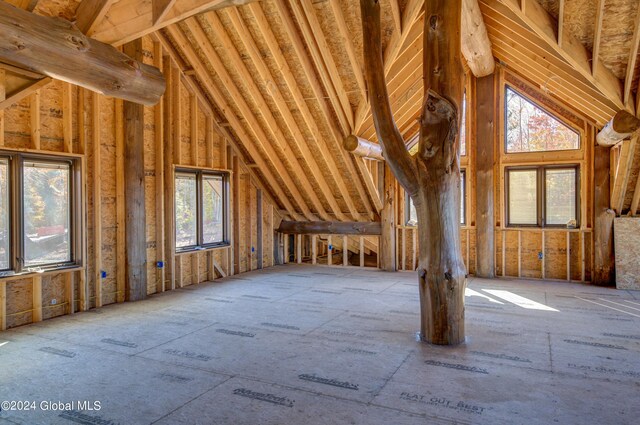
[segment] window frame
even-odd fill
[[[6,160],[8,165],[8,189],[9,255],[8,268],[0,270],[0,278],[37,272],[42,272],[80,267],[83,263],[82,249],[84,232],[81,227],[82,211],[82,156],[60,155],[54,152],[45,154],[5,150],[0,150],[0,159]],[[69,230],[68,228],[69,260],[56,262],[25,265],[25,246],[24,239],[25,235],[24,204],[24,169],[25,163],[64,164],[68,167],[69,179],[68,186]]]
[[[581,190],[580,186],[581,182],[580,173],[581,169],[580,164],[570,163],[568,164],[538,164],[514,166],[508,166],[504,168],[505,216],[506,227],[513,228],[549,228],[566,229],[567,225],[555,224],[547,224],[546,199],[547,201],[546,176],[547,170],[554,170],[571,169],[575,170],[575,212],[576,228],[579,228],[581,224],[581,218],[580,214],[581,208],[580,202],[581,194]],[[511,223],[510,218],[510,187],[509,183],[510,175],[510,171],[524,171],[527,170],[536,170],[536,210],[537,224],[525,224]]]
[[[230,172],[223,170],[219,170],[198,168],[176,167],[174,171],[173,181],[174,183],[174,193],[173,197],[174,207],[173,216],[174,229],[173,233],[175,252],[181,253],[205,250],[230,246],[229,221],[230,214],[229,193]],[[177,247],[176,204],[176,196],[175,183],[178,175],[195,175],[196,179],[196,244],[182,247]],[[203,224],[203,208],[204,204],[203,197],[203,185],[205,176],[216,176],[222,178],[222,213],[223,235],[222,241],[211,243],[203,243],[204,239]]]
[[[502,146],[505,155],[524,155],[539,154],[580,152],[583,147],[583,135],[581,129],[576,128],[568,123],[564,119],[543,106],[538,102],[508,83],[504,83],[503,110],[503,130],[504,134]],[[508,92],[511,91],[526,101],[530,103],[547,114],[568,129],[578,136],[578,147],[571,149],[545,150],[535,151],[525,151],[519,152],[509,151],[507,146],[508,134]]]

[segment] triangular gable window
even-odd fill
[[[507,86],[505,95],[506,109],[506,153],[572,150],[580,149],[580,137],[578,133],[567,126],[550,114],[511,89]]]

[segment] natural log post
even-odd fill
[[[459,229],[460,201],[459,134],[460,118],[458,112],[463,97],[463,71],[461,61],[461,0],[430,0],[425,2],[424,73],[425,99],[420,123],[419,152],[414,158],[410,156],[392,115],[384,74],[381,43],[380,6],[378,0],[361,0],[363,29],[365,74],[370,97],[375,127],[387,162],[397,179],[414,200],[419,223],[420,253],[418,269],[421,307],[421,340],[435,344],[452,345],[464,342],[464,294],[466,286],[466,270],[462,259]]]
[[[63,19],[40,16],[18,8],[4,1],[0,1],[0,61],[89,89],[95,92],[150,106],[157,103],[165,90],[165,81],[161,72],[156,68],[133,59],[120,52],[112,46],[96,41],[84,35],[71,23]]]
[[[610,180],[610,150],[602,146],[596,146],[594,153],[594,213],[595,217],[594,228],[594,271],[592,280],[594,284],[604,286],[611,286],[615,285],[615,266],[614,247],[613,224],[615,216],[615,212],[610,208],[610,193],[611,189]]]
[[[349,135],[344,140],[343,145],[345,149],[354,155],[380,161],[385,161],[382,153],[382,149],[380,145],[354,135]]]
[[[124,130],[125,134],[124,173],[126,183],[125,187],[126,267],[126,301],[136,301],[146,298],[147,292],[146,251],[145,181],[144,166],[144,105],[124,101]],[[142,59],[142,39],[124,45],[124,51],[132,57]]]
[[[317,234],[356,235],[381,235],[381,222],[324,222],[320,221],[310,222],[288,221],[282,221],[277,231],[286,234]]]
[[[598,144],[602,146],[612,146],[623,140],[628,138],[636,131],[640,128],[640,120],[625,110],[621,110],[613,117],[597,135],[596,139]]]
[[[495,100],[494,91],[494,76],[490,75],[485,77],[477,79],[475,100],[476,104],[476,186],[476,225],[477,237],[476,248],[477,264],[476,273],[477,277],[490,278],[495,277],[495,240],[494,217],[494,136],[495,132],[494,123]]]
[[[491,45],[484,22],[482,13],[478,4],[478,0],[463,0],[462,5],[462,33],[461,42],[462,52],[473,75],[478,78],[493,74],[495,67],[495,62]]]
[[[381,227],[380,248],[378,254],[380,258],[380,268],[384,270],[392,272],[397,271],[396,240],[395,199],[395,180],[389,166],[384,166],[384,181],[383,185],[384,189],[382,201],[383,201],[383,207],[380,213],[381,219]]]

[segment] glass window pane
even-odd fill
[[[580,149],[580,139],[579,134],[568,127],[548,113],[507,87],[506,92],[506,134],[506,149],[509,153],[565,150]]]
[[[220,242],[224,242],[223,188],[224,188],[222,176],[207,176],[205,175],[203,179],[203,243],[208,244]]]
[[[409,194],[405,192],[405,195],[408,199],[408,205],[409,207],[408,212],[407,225],[412,226],[418,225],[417,224],[417,214],[415,206],[412,199],[409,195]]]
[[[545,197],[546,201],[545,209],[546,213],[545,222],[548,225],[565,225],[572,220],[576,220],[576,169],[572,168],[570,169],[549,169],[545,170]]]
[[[179,248],[197,245],[197,187],[195,174],[177,174],[175,181],[175,217],[176,247]]]
[[[23,167],[23,183],[24,263],[25,267],[40,265],[60,263],[71,261],[71,249],[69,241],[71,202],[69,189],[70,185],[70,165],[66,163],[44,162],[24,162]]]
[[[508,177],[509,203],[508,207],[509,213],[509,224],[532,225],[537,225],[537,170],[508,170]]]
[[[10,269],[10,265],[9,261],[10,257],[10,230],[9,182],[9,167],[8,160],[2,158],[0,161],[0,270]]]

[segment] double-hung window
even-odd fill
[[[79,230],[78,226],[79,208],[78,159],[0,152],[0,274],[5,275],[74,266],[80,264],[79,252],[76,248],[79,244]]]
[[[228,241],[228,174],[224,173],[202,170],[178,169],[175,175],[175,236],[176,250],[183,251],[227,245]]]

